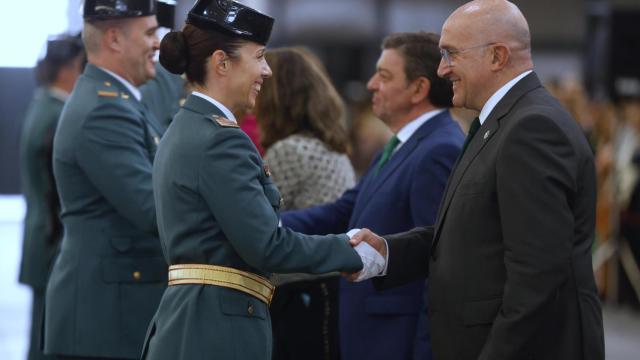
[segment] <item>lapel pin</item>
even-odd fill
[[[159,145],[160,140],[159,136],[154,136],[153,139],[156,145]]]
[[[490,133],[490,132],[489,130],[485,132],[484,136],[484,140],[485,140],[489,137]]]

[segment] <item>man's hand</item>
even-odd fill
[[[382,257],[386,259],[387,255],[387,245],[385,240],[368,229],[364,228],[358,232],[350,238],[350,244],[355,247],[362,242],[366,242],[367,243],[380,253]]]
[[[350,243],[361,257],[363,264],[363,270],[354,274],[343,274],[347,280],[354,282],[362,281],[379,275],[384,271],[387,254],[386,242],[381,238],[369,230],[365,229],[361,230],[354,234],[355,229],[349,232],[350,239]]]

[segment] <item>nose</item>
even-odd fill
[[[369,80],[367,83],[367,89],[370,91],[375,91],[377,88],[378,83],[376,74],[374,74]]]
[[[262,77],[264,78],[268,78],[272,76],[272,71],[265,59],[264,64],[262,70]]]
[[[440,60],[440,62],[437,71],[437,75],[442,78],[445,78],[450,72],[450,67],[448,63],[446,61],[444,57],[443,56]]]
[[[154,50],[159,50],[160,46],[160,40],[156,32],[153,37],[153,41],[152,46]]]

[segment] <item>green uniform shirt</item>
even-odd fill
[[[63,111],[55,136],[53,158],[54,172],[62,206],[61,217],[64,227],[64,235],[59,256],[54,264],[46,294],[45,329],[45,353],[67,355],[118,358],[137,358],[141,350],[147,326],[155,311],[167,280],[167,268],[162,256],[157,233],[157,226],[151,179],[152,163],[158,143],[163,131],[152,115],[120,81],[94,65],[88,63]]]
[[[19,279],[21,283],[27,284],[36,290],[44,291],[50,267],[59,244],[62,231],[62,226],[59,219],[59,202],[52,170],[52,161],[53,137],[59,117],[64,105],[64,100],[61,95],[49,89],[39,87],[34,95],[23,124],[20,145],[20,163],[22,191],[26,201],[27,210],[24,222],[23,241],[23,248]]]
[[[158,214],[158,223],[163,250],[169,264],[209,264],[231,267],[267,277],[270,272],[294,272],[323,273],[333,271],[356,272],[362,267],[361,259],[348,243],[347,235],[307,236],[278,226],[281,197],[252,141],[234,123],[223,118],[222,111],[201,97],[190,95],[161,142],[154,167],[153,184]],[[202,359],[271,360],[271,325],[267,305],[251,295],[231,289],[206,285],[178,285],[167,288],[150,329],[146,359],[196,360]]]

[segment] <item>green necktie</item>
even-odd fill
[[[466,138],[461,151],[460,156],[462,156],[468,145],[471,141],[473,137],[480,127],[481,125],[478,117],[476,117],[472,122],[471,124]]]
[[[376,176],[382,168],[388,161],[392,154],[394,150],[400,142],[400,140],[396,137],[398,136],[393,135],[387,143],[384,148],[383,153],[377,165],[377,168],[375,174]]]

